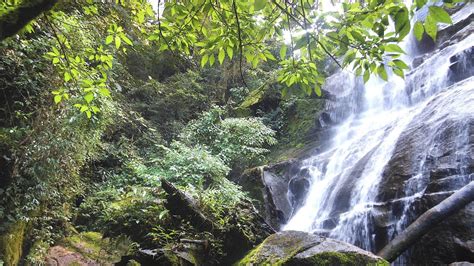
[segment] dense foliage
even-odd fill
[[[74,242],[83,235],[98,235],[87,231],[100,232],[104,238],[125,235],[139,247],[170,251],[162,255],[172,261],[183,247],[182,238],[210,240],[211,251],[205,257],[215,264],[235,260],[228,245],[233,244],[228,235],[245,236],[241,243],[256,244],[263,235],[255,225],[261,222],[245,192],[232,181],[246,169],[266,163],[271,152],[274,157],[290,156],[291,148],[298,147],[315,127],[314,115],[322,110],[321,87],[326,77],[337,68],[349,66],[366,80],[374,73],[386,80],[389,69],[401,77],[408,66],[399,58],[404,52],[397,44],[412,30],[419,40],[425,34],[436,39],[437,23],[452,23],[442,6],[430,6],[419,0],[411,7],[399,0],[341,3],[341,11],[323,11],[323,3],[318,1],[209,0],[159,1],[155,8],[146,0],[98,2],[89,0],[67,1],[36,0],[32,1],[7,0],[0,3],[0,265],[42,264],[50,246]],[[186,193],[196,206],[216,227],[212,230],[201,230],[189,218],[171,213],[159,180],[167,180]],[[427,17],[410,25],[414,10],[427,8]],[[27,25],[7,39],[4,35],[6,25]],[[29,16],[17,16],[17,12],[37,9]],[[455,2],[444,1],[444,7],[451,7]]]

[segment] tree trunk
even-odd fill
[[[1,41],[16,34],[19,31],[31,21],[43,13],[49,10],[56,4],[58,0],[32,0],[28,1],[25,1],[15,9],[5,14],[0,14],[0,41]]]
[[[439,223],[461,209],[474,200],[474,181],[471,182],[450,196],[434,207],[427,211],[405,229],[401,234],[397,236],[382,249],[377,255],[385,259],[390,262],[394,261],[398,256],[418,240],[432,228]]]

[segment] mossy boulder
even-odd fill
[[[350,244],[340,241],[300,231],[285,231],[274,234],[267,238],[264,242],[254,249],[245,257],[235,265],[385,265],[389,266],[389,263],[373,254]]]
[[[27,223],[23,221],[18,221],[10,227],[8,231],[0,236],[0,260],[6,265],[18,265],[22,256],[23,247],[25,236],[27,229]]]

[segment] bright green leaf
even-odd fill
[[[121,45],[121,40],[119,36],[115,36],[115,45],[117,49],[119,49]]]
[[[227,53],[230,59],[234,58],[233,57],[233,51],[232,47],[228,46],[226,50],[227,50]]]
[[[392,52],[401,53],[405,53],[401,47],[399,45],[395,44],[386,44],[388,45],[384,45],[385,51],[386,52]]]
[[[54,97],[54,101],[57,105],[60,101],[61,103],[62,97],[61,95],[60,95],[55,95]]]
[[[64,75],[64,81],[67,82],[70,80],[71,80],[71,76],[69,72],[65,72]]]
[[[377,68],[377,72],[380,77],[385,81],[389,80],[388,79],[388,76],[384,65],[382,64]]]
[[[430,16],[437,22],[445,23],[448,24],[452,24],[452,21],[450,16],[443,8],[436,6],[430,6],[429,9],[429,16]]]
[[[415,36],[418,41],[421,41],[424,31],[424,29],[423,24],[419,21],[417,21],[414,25],[413,31]]]
[[[215,62],[215,58],[214,54],[211,54],[209,57],[209,62],[210,66],[213,66]]]
[[[123,41],[127,44],[131,46],[133,46],[133,44],[131,40],[124,34],[121,34],[120,36]]]
[[[88,104],[89,103],[94,99],[94,96],[92,92],[87,93],[84,97],[85,100]]]
[[[436,40],[437,34],[437,25],[436,21],[431,17],[433,16],[428,15],[425,21],[424,26],[426,33],[434,40]]]
[[[201,67],[203,67],[207,64],[209,57],[209,56],[210,55],[206,54],[202,56],[201,61]]]
[[[364,75],[363,73],[363,78],[365,84],[369,79],[370,77],[370,72],[369,70],[365,70]]]
[[[219,51],[218,56],[218,60],[220,64],[222,64],[225,58],[225,52],[223,48],[222,47]]]
[[[112,43],[113,41],[113,35],[108,35],[106,38],[106,39],[105,43],[108,44]]]
[[[393,62],[398,68],[403,69],[409,69],[408,65],[403,61],[398,59],[394,60],[393,61]]]

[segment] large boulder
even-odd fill
[[[390,265],[384,260],[371,253],[350,244],[340,241],[305,232],[295,231],[283,231],[270,236],[261,244],[253,250],[236,265],[366,265],[370,264],[377,265]]]

